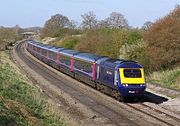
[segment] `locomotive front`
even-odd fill
[[[135,62],[125,62],[121,64],[116,68],[117,72],[116,79],[117,86],[119,91],[123,97],[141,97],[143,94],[146,88],[145,80],[144,71],[143,67],[139,64]]]

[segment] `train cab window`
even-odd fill
[[[124,69],[124,76],[127,78],[140,78],[143,76],[141,74],[141,70],[139,69]]]

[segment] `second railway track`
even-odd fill
[[[167,113],[161,110],[161,111],[155,108],[148,105],[142,103],[138,103],[132,104],[127,103],[127,105],[135,109],[136,110],[141,112],[152,117],[153,118],[154,118],[160,121],[169,126],[179,126],[180,124],[180,116],[174,115],[174,116]]]

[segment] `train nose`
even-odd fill
[[[134,97],[141,96],[144,92],[146,87],[145,86],[141,86],[135,85],[137,86],[132,85],[134,86],[129,85],[128,87],[122,86],[120,90],[120,91],[124,98],[125,97]]]

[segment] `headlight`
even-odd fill
[[[128,87],[130,85],[126,84],[122,84],[122,86]]]

